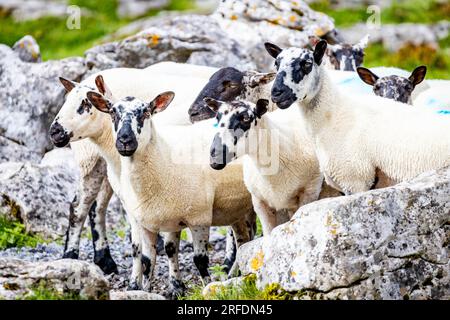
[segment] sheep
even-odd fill
[[[89,212],[93,234],[97,234],[94,243],[94,261],[106,274],[117,272],[117,267],[111,256],[106,237],[105,222],[105,213],[112,194],[112,190],[106,177],[106,164],[101,157],[95,145],[87,139],[72,141],[71,146],[80,169],[80,182],[77,194],[70,206],[70,216],[68,229],[66,233],[65,247],[63,257],[77,259],[79,254],[79,245],[81,233],[86,218]],[[112,88],[120,94],[120,90],[133,90],[140,94],[150,94],[146,86],[142,86],[151,75],[158,76],[158,70],[172,74],[178,73],[184,75],[196,75],[197,66],[176,64],[164,62],[144,69],[117,68],[105,71],[91,76],[79,84],[62,78],[60,80],[68,93],[65,104],[66,109],[75,108],[80,112],[91,107],[86,97],[86,92],[95,88],[94,80],[98,74],[103,74],[112,81]],[[60,138],[69,139],[55,122],[52,126],[50,132],[54,139],[56,145],[60,144],[65,145],[69,142]],[[173,77],[168,77],[162,72],[163,77],[160,82],[152,80],[152,84],[161,87],[178,80]],[[177,110],[179,114],[172,118],[178,118],[180,122],[188,123],[187,113],[183,110]],[[204,80],[200,77],[192,80],[193,90],[202,84]],[[204,70],[216,71],[202,66],[200,75],[206,79],[210,76]],[[227,252],[227,256],[233,256],[233,252]],[[165,121],[172,121],[168,115]],[[178,86],[182,89],[182,83]]]
[[[89,145],[93,149],[84,154],[91,155],[96,152],[101,154],[110,158],[108,169],[108,178],[120,199],[119,187],[115,177],[120,175],[120,163],[116,152],[111,151],[113,147],[112,138],[104,135],[103,130],[108,132],[111,130],[104,130],[105,126],[108,127],[110,122],[109,118],[98,112],[91,104],[84,101],[81,108],[72,102],[79,96],[86,96],[86,90],[93,90],[90,87],[72,82],[68,83],[63,79],[64,84],[71,86],[67,101],[61,109],[52,125],[50,132],[52,139],[56,146],[62,147],[71,142],[72,146],[77,146],[82,141],[75,143],[79,139],[84,139],[89,141]],[[205,259],[201,260],[206,254],[203,250],[208,239],[208,233],[203,229],[196,228],[199,230],[193,230],[194,248],[197,260],[196,266],[200,269],[201,275],[207,277],[207,261],[205,264]],[[103,77],[97,76],[95,81],[101,92],[110,95],[112,91],[119,92],[107,88],[103,81]],[[105,175],[102,176],[96,172],[94,183],[101,177],[105,182],[90,185],[90,188],[96,187],[97,192],[101,185],[106,183]],[[94,200],[93,192],[85,193],[85,202]],[[119,79],[110,81],[118,88],[121,88]],[[139,261],[139,266],[134,266],[135,274],[139,274],[141,266]],[[166,250],[168,250],[167,246],[171,247],[171,241],[173,234],[171,238],[167,239]],[[234,252],[227,252],[227,258],[232,259]],[[145,97],[150,90],[144,90],[141,94]],[[133,288],[137,288],[136,282],[129,285]],[[144,258],[144,262],[149,266],[149,260]],[[71,228],[73,219],[73,209],[70,221],[71,221]],[[162,81],[163,77],[159,77],[157,81]],[[225,261],[230,265],[234,261]],[[104,73],[105,76],[110,76],[110,73]],[[171,265],[176,262],[169,260]],[[145,274],[146,278],[149,279],[149,274]],[[248,221],[254,221],[248,217]],[[149,250],[154,247],[146,247]],[[79,156],[81,152],[76,152]],[[85,147],[82,151],[86,151]],[[134,261],[134,265],[138,262]],[[149,281],[145,283],[148,285]],[[80,157],[86,159],[86,157]]]
[[[236,99],[250,101],[255,103],[259,98],[270,97],[270,91],[272,86],[275,73],[260,73],[253,71],[245,71],[243,72],[231,67],[226,67],[218,70],[212,75],[208,82],[195,99],[188,111],[191,123],[193,123],[214,117],[214,113],[204,101],[204,98],[209,97],[215,98],[224,101],[231,101]],[[276,105],[271,103],[268,110],[276,110]]]
[[[272,100],[283,110],[295,104],[302,113],[302,122],[314,142],[319,164],[327,183],[346,194],[366,191],[372,188],[388,186],[414,177],[423,172],[443,167],[450,164],[450,120],[446,117],[410,107],[404,104],[375,96],[349,96],[342,94],[332,82],[322,64],[327,45],[326,41],[320,41],[314,51],[295,48],[282,49],[272,43],[265,43],[266,49],[272,57],[277,60],[278,72],[272,91]]]
[[[300,118],[298,110],[293,108],[287,112],[282,110],[267,112],[268,100],[262,99],[254,103],[243,101],[222,102],[211,98],[205,98],[206,102],[217,115],[217,132],[211,145],[211,153],[210,164],[213,169],[222,170],[232,161],[245,155],[243,162],[244,182],[252,197],[253,205],[262,225],[264,235],[268,235],[277,224],[278,211],[288,210],[290,219],[300,206],[317,200],[321,191],[323,179],[315,153],[313,144],[304,129],[298,125]]]
[[[356,71],[357,67],[362,66],[364,59],[364,49],[368,46],[369,40],[369,35],[365,35],[357,44],[353,45],[346,43],[340,43],[328,46],[326,52],[324,63],[325,66],[330,69],[346,71]],[[309,36],[309,45],[313,47],[322,39],[316,36]]]
[[[357,72],[362,81],[369,85],[373,86],[373,92],[378,96],[383,97],[404,103],[412,105],[412,93],[416,86],[424,80],[427,70],[426,66],[418,66],[408,78],[400,76],[394,75],[379,77],[367,68],[359,67],[357,68]]]
[[[422,107],[437,113],[446,115],[450,114],[450,81],[440,80],[429,80],[430,88],[419,94],[417,98],[414,100],[413,105],[418,107]]]
[[[133,245],[136,249],[136,259],[140,259],[142,240],[152,243],[155,234],[160,231],[178,233],[185,227],[193,228],[226,225],[231,225],[237,237],[238,247],[252,238],[246,223],[246,216],[253,213],[251,198],[244,184],[242,176],[242,164],[236,163],[222,172],[215,172],[209,166],[207,155],[208,139],[212,132],[212,122],[207,120],[189,126],[159,125],[156,114],[161,112],[169,105],[173,98],[173,92],[167,92],[159,95],[149,105],[136,97],[127,97],[114,103],[97,92],[88,92],[88,97],[92,104],[100,111],[110,115],[114,122],[111,130],[115,138],[115,146],[121,157],[120,189],[126,210],[133,218],[132,229],[141,230],[141,238],[138,231],[133,233]],[[169,273],[171,287],[175,291],[184,286],[181,280],[179,268],[170,268]],[[168,255],[177,261],[179,238],[176,238],[174,248]],[[194,152],[184,152],[181,157],[175,157],[181,151],[190,151],[191,146],[196,148]],[[156,258],[153,251],[150,260],[153,266]]]

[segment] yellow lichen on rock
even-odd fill
[[[251,258],[250,265],[253,271],[257,271],[262,267],[264,258],[264,254],[262,250],[260,250],[252,260]]]

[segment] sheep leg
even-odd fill
[[[264,235],[269,235],[273,229],[277,226],[277,222],[276,211],[271,208],[263,201],[256,197],[252,195],[252,201],[254,209],[259,218],[260,219]]]
[[[128,288],[128,290],[140,290],[142,287],[142,242],[142,235],[143,231],[141,227],[135,219],[130,213],[128,219],[131,227],[132,253],[133,262],[132,265],[132,271]]]
[[[165,249],[166,253],[168,257],[169,263],[169,277],[170,283],[169,288],[169,292],[172,298],[175,299],[179,296],[183,296],[186,289],[184,284],[181,279],[181,273],[180,273],[178,257],[181,231],[176,232],[164,233]]]
[[[144,229],[143,232],[143,248],[141,261],[142,265],[143,273],[143,290],[150,292],[151,290],[151,282],[153,275],[154,269],[156,265],[157,248],[158,234]]]
[[[319,199],[320,194],[323,182],[323,177],[324,176],[320,175],[314,179],[311,179],[309,182],[299,194],[298,197],[298,208],[302,207],[302,206],[310,203]],[[292,218],[292,214],[290,211],[289,218]]]
[[[240,246],[247,242],[251,240],[252,233],[251,229],[248,228],[245,220],[243,219],[233,224],[232,227],[236,240],[237,249],[239,250]],[[234,277],[239,275],[239,267],[236,260],[231,268],[229,274],[228,272],[228,277]]]
[[[79,253],[79,247],[82,230],[87,216],[94,202],[96,197],[100,190],[103,180],[106,175],[106,163],[101,159],[99,159],[91,172],[80,178],[79,186],[77,192],[77,194],[70,205],[69,224],[66,234],[66,238],[63,258],[78,259]]]
[[[91,229],[94,251],[94,263],[100,267],[105,274],[118,273],[117,266],[111,256],[106,234],[106,225],[105,220],[107,208],[113,192],[107,178],[105,176],[100,191],[89,212],[89,217]]]
[[[205,284],[210,282],[210,275],[208,270],[209,264],[208,250],[209,234],[209,227],[197,227],[193,228],[190,228],[192,233],[194,252],[194,256],[193,260],[201,276],[204,283]]]
[[[236,241],[234,235],[233,229],[229,226],[227,230],[226,241],[226,251],[224,263],[223,267],[223,271],[228,274],[232,267],[235,261],[237,252]]]

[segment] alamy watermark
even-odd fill
[[[66,21],[66,25],[67,29],[72,30],[77,30],[81,29],[81,9],[79,6],[73,5],[68,7],[66,12],[68,15],[68,17]]]

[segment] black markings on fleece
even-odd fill
[[[91,110],[92,106],[92,105],[88,99],[86,98],[87,99],[83,99],[80,105],[77,110],[77,113],[81,115],[85,112],[89,112]]]

